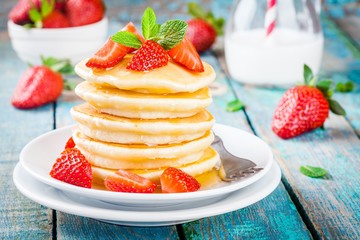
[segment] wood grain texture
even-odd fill
[[[1,75],[0,80],[0,107],[1,111],[0,118],[0,170],[0,239],[52,239],[52,212],[26,198],[17,191],[12,181],[12,174],[14,166],[18,162],[20,150],[24,147],[27,142],[39,135],[52,129],[53,123],[53,110],[52,103],[36,110],[18,110],[12,107],[10,100],[12,93],[21,74],[27,67],[24,63],[20,62],[15,55],[11,47],[9,42],[0,42],[0,51],[3,59],[7,59],[7,61],[1,61],[0,68]]]
[[[247,104],[246,111],[258,135],[270,144],[281,167],[284,175],[283,181],[289,192],[298,202],[298,206],[308,220],[308,225],[315,230],[314,234],[319,237],[333,239],[356,239],[360,237],[358,230],[360,226],[360,206],[359,202],[360,184],[360,167],[358,163],[360,154],[360,142],[350,125],[345,118],[332,115],[325,124],[326,131],[319,129],[290,140],[283,140],[277,137],[271,130],[271,121],[274,110],[283,92],[246,86],[234,83],[235,90]],[[324,167],[331,173],[327,179],[311,179],[299,173],[299,167],[305,164]]]

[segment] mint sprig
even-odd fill
[[[145,40],[151,40],[161,45],[165,50],[169,50],[179,44],[183,39],[185,35],[188,24],[182,20],[171,20],[167,21],[161,25],[156,23],[156,16],[153,10],[148,7],[145,11],[142,18],[142,33]],[[135,34],[125,31],[120,31],[111,37],[112,40],[125,46],[130,47],[137,49],[141,47],[141,42]]]
[[[322,168],[318,167],[316,167],[307,165],[305,166],[301,166],[300,168],[300,172],[306,176],[313,178],[320,178],[326,176],[328,173],[328,171]]]
[[[133,48],[137,49],[141,47],[142,43],[136,35],[130,32],[124,31],[120,31],[111,37],[113,41],[120,43],[123,45]]]
[[[244,103],[242,102],[238,99],[237,99],[235,100],[234,100],[230,102],[228,102],[226,107],[226,111],[231,112],[235,112],[239,111],[245,107]]]
[[[160,26],[156,23],[156,16],[154,11],[149,7],[145,10],[145,11],[142,18],[142,33],[145,39],[148,39],[155,36],[159,31]]]

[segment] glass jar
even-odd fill
[[[323,50],[323,36],[319,18],[320,7],[317,12],[314,5],[315,0],[279,0],[275,1],[275,8],[270,10],[269,5],[272,0],[236,0],[233,10],[227,22],[224,41],[225,47],[225,58],[229,72],[233,79],[237,80],[243,83],[268,86],[287,86],[303,80],[303,65],[307,64],[313,71],[316,75],[320,68]],[[274,28],[269,33],[269,17],[274,24]]]

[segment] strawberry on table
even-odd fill
[[[194,3],[189,3],[188,8],[189,14],[195,18],[187,21],[188,27],[186,35],[193,44],[199,53],[203,52],[211,48],[215,41],[216,37],[223,34],[222,30],[224,23],[224,18],[218,18],[217,20],[211,12],[205,12],[198,4]]]
[[[162,192],[167,193],[191,192],[193,192],[199,190],[201,186],[200,184],[195,178],[181,170],[173,167],[168,167],[162,174],[160,178]]]
[[[134,48],[128,47],[113,41],[110,37],[102,48],[97,51],[88,61],[86,64],[87,67],[94,68],[104,69],[113,67],[120,62],[127,53],[134,51]],[[133,23],[129,22],[121,31],[127,31],[136,35],[141,42],[143,39],[136,29]]]
[[[104,16],[105,11],[105,7],[103,1],[101,0],[67,0],[65,3],[65,11],[66,15],[68,18],[71,26],[81,26],[91,24],[100,21]]]
[[[78,149],[74,148],[66,148],[57,159],[50,172],[50,176],[61,181],[74,185],[81,187],[87,188],[91,188],[92,176],[92,172],[90,163],[86,160],[83,154]]]
[[[53,58],[43,58],[43,65],[30,67],[21,77],[16,87],[11,100],[12,105],[17,108],[22,109],[28,109],[38,107],[51,102],[55,101],[61,94],[64,87],[64,80],[62,76],[59,72],[64,73],[69,73],[73,71],[71,65],[68,60],[60,60]]]
[[[124,170],[120,169],[112,175],[105,178],[104,182],[105,188],[111,191],[121,192],[140,193],[152,193],[156,190],[157,185],[150,180],[143,177],[134,173]]]
[[[322,126],[329,114],[329,109],[334,113],[340,115],[346,115],[345,110],[335,100],[331,99],[333,92],[334,91],[330,89],[332,82],[331,80],[324,80],[317,83],[317,79],[313,75],[311,69],[305,65],[304,68],[304,75],[305,85],[297,86],[288,90],[280,100],[275,112],[272,122],[272,130],[280,137],[286,139],[294,137]]]

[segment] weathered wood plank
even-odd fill
[[[360,154],[360,142],[350,124],[342,117],[331,115],[329,119],[325,124],[325,131],[319,129],[315,131],[290,140],[283,140],[277,137],[271,130],[271,119],[276,106],[284,91],[278,90],[264,89],[246,86],[234,82],[234,86],[238,94],[247,104],[246,111],[250,118],[252,124],[259,136],[269,143],[275,154],[284,174],[283,181],[295,201],[299,203],[297,207],[303,212],[304,218],[308,220],[307,224],[313,230],[313,234],[318,237],[334,239],[338,238],[347,239],[355,239],[360,237],[359,229],[360,225],[360,206],[359,202],[360,184],[360,178],[358,173],[360,169],[358,162]],[[320,166],[329,170],[330,176],[325,180],[308,178],[299,172],[299,167],[306,164]]]
[[[29,110],[23,111],[15,109],[10,102],[11,95],[22,72],[27,68],[26,64],[19,61],[12,50],[9,42],[0,41],[0,51],[3,59],[7,59],[7,61],[1,61],[0,68],[1,75],[0,80],[0,107],[1,111],[0,118],[0,170],[0,239],[52,239],[52,211],[37,204],[36,204],[19,193],[16,189],[12,181],[12,172],[15,165],[18,161],[20,151],[25,144],[35,137],[52,129],[53,123],[53,112],[52,103],[36,110]]]

